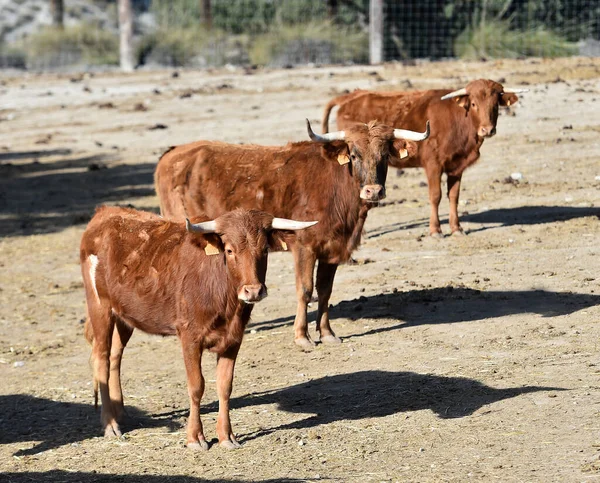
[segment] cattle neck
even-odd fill
[[[181,260],[190,272],[186,278],[188,282],[183,289],[192,292],[187,294],[186,300],[193,302],[192,311],[197,312],[205,312],[208,307],[214,307],[212,317],[219,320],[227,326],[227,334],[235,335],[234,339],[241,343],[240,329],[242,335],[245,326],[248,322],[253,306],[238,299],[238,289],[239,281],[234,279],[227,266],[224,253],[220,250],[218,254],[207,255],[205,251],[207,239],[202,235],[186,233],[186,242],[199,259],[186,254],[189,250],[182,251],[183,257],[187,260]],[[197,269],[203,261],[207,264],[206,270],[201,272]]]
[[[364,226],[369,210],[379,204],[365,200],[360,197],[360,183],[352,174],[352,169],[350,164],[339,166],[337,161],[331,164],[334,175],[333,189],[331,191],[331,209],[327,211],[328,221],[323,220],[320,224],[324,229],[326,226],[332,240],[337,240],[341,250],[336,263],[344,262],[350,259],[352,252],[359,246]]]

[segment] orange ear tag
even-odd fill
[[[507,102],[507,106],[510,106],[511,105],[511,101],[509,99]]]
[[[349,163],[350,161],[348,155],[344,154],[339,154],[337,160],[340,165],[344,165]]]
[[[288,247],[285,241],[281,241],[281,245],[284,251],[287,251],[288,249]]]
[[[400,152],[400,159],[404,159],[404,158],[408,157],[408,151],[405,149],[401,149]]]
[[[207,245],[206,245],[204,250],[205,250],[206,255],[218,255],[220,252],[219,248],[216,246],[208,242],[207,241]]]

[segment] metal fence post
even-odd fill
[[[384,23],[383,14],[383,0],[370,0],[369,13],[369,42],[370,64],[379,64],[383,62],[383,27]]]

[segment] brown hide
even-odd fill
[[[418,144],[416,156],[390,163],[394,167],[401,168],[421,166],[425,168],[429,183],[431,203],[436,205],[430,221],[431,234],[440,232],[437,211],[439,180],[443,172],[447,173],[456,193],[451,195],[451,208],[458,199],[458,192],[463,171],[479,159],[481,146],[485,138],[495,135],[499,106],[512,105],[518,101],[517,95],[503,93],[503,86],[495,81],[480,79],[466,85],[467,95],[445,100],[440,99],[451,90],[436,90],[405,92],[378,92],[358,91],[333,99],[327,104],[323,118],[323,130],[327,133],[329,115],[334,106],[339,106],[337,113],[337,128],[343,129],[357,122],[366,122],[375,119],[393,127],[413,130],[422,128],[426,121],[430,120],[431,132],[429,138]],[[461,231],[457,215],[451,212],[451,231]]]
[[[322,143],[318,141],[294,143],[281,147],[271,147],[251,145],[233,145],[215,142],[201,141],[172,149],[160,159],[155,174],[156,189],[160,198],[162,215],[180,220],[184,216],[215,217],[237,206],[268,211],[278,217],[320,221],[317,225],[297,233],[287,235],[279,247],[293,251],[298,305],[294,325],[295,343],[306,350],[313,346],[308,333],[307,309],[315,284],[318,296],[317,331],[321,342],[339,343],[329,324],[328,307],[337,265],[348,260],[359,244],[368,211],[377,201],[385,197],[385,183],[388,165],[416,152],[416,143],[394,138],[394,129],[377,122],[349,126],[345,131],[344,139]],[[317,259],[316,284],[314,277],[314,270]]]
[[[98,257],[95,281],[98,298],[109,301],[112,311],[129,325],[151,334],[176,335],[184,326],[189,330],[193,330],[196,338],[206,341],[204,346],[221,352],[233,343],[240,343],[244,327],[232,327],[231,322],[236,312],[245,305],[238,300],[238,294],[244,285],[263,284],[266,270],[266,250],[269,240],[268,232],[272,216],[265,213],[237,211],[224,215],[217,220],[219,234],[200,235],[187,232],[184,224],[161,219],[158,215],[115,207],[101,207],[96,213],[82,237],[80,258],[83,266],[91,254]],[[231,246],[236,252],[238,259],[235,263],[226,259],[225,249]],[[218,255],[208,256],[204,250],[208,242],[220,250]],[[250,315],[249,306],[245,315]]]
[[[392,164],[397,167],[425,166],[432,153],[437,163],[443,166],[443,171],[455,174],[460,173],[479,158],[479,149],[485,137],[491,136],[495,131],[498,113],[498,106],[512,105],[518,101],[516,94],[503,94],[503,86],[493,81],[484,79],[470,82],[466,87],[468,95],[456,99],[440,100],[443,95],[448,94],[450,90],[436,90],[405,92],[378,92],[356,91],[332,100],[326,108],[323,123],[324,133],[327,129],[329,113],[334,106],[338,104],[337,123],[338,129],[343,129],[357,122],[365,122],[376,119],[388,125],[405,129],[420,129],[428,119],[431,125],[431,134],[428,139],[419,144],[417,155],[404,161]],[[486,136],[478,136],[478,130],[483,127],[488,129]]]
[[[207,449],[199,411],[204,385],[200,363],[203,350],[208,349],[218,354],[217,371],[217,391],[219,398],[219,415],[216,422],[220,445],[233,449],[239,446],[233,435],[228,411],[235,361],[252,308],[248,302],[258,301],[266,295],[265,282],[268,246],[285,233],[272,229],[273,216],[259,211],[234,210],[217,218],[215,232],[207,234],[190,233],[183,222],[167,221],[156,215],[123,208],[103,207],[96,211],[82,237],[80,255],[88,313],[85,331],[86,338],[92,343],[92,359],[94,367],[94,388],[96,396],[99,388],[102,398],[101,420],[106,436],[121,436],[119,423],[124,411],[120,374],[121,356],[134,328],[153,334],[179,336],[186,368],[190,401],[190,415],[187,428],[187,444],[192,449]]]
[[[238,206],[268,211],[275,216],[300,220],[320,220],[318,225],[288,236],[286,244],[290,247],[296,242],[316,252],[318,259],[334,263],[346,262],[359,243],[366,213],[373,204],[359,198],[362,186],[378,184],[385,185],[388,162],[399,162],[401,150],[406,149],[410,155],[416,152],[415,142],[394,139],[393,129],[378,123],[353,126],[346,131],[346,139],[325,144],[310,142],[291,143],[283,147],[248,145],[234,145],[216,142],[202,141],[177,147],[165,153],[158,164],[155,175],[156,188],[161,204],[161,213],[168,218],[181,219],[185,216],[215,217]],[[350,162],[341,166],[338,159]]]

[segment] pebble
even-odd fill
[[[600,174],[599,176],[595,176],[595,181],[600,181]]]
[[[573,197],[571,196],[566,196],[565,198],[565,202],[571,202],[573,201]]]
[[[17,361],[16,362],[15,361],[13,365],[16,369],[16,367],[22,367],[26,364],[25,363],[24,361]]]
[[[522,179],[523,177],[522,173],[516,172],[510,174],[510,178],[517,181]]]

